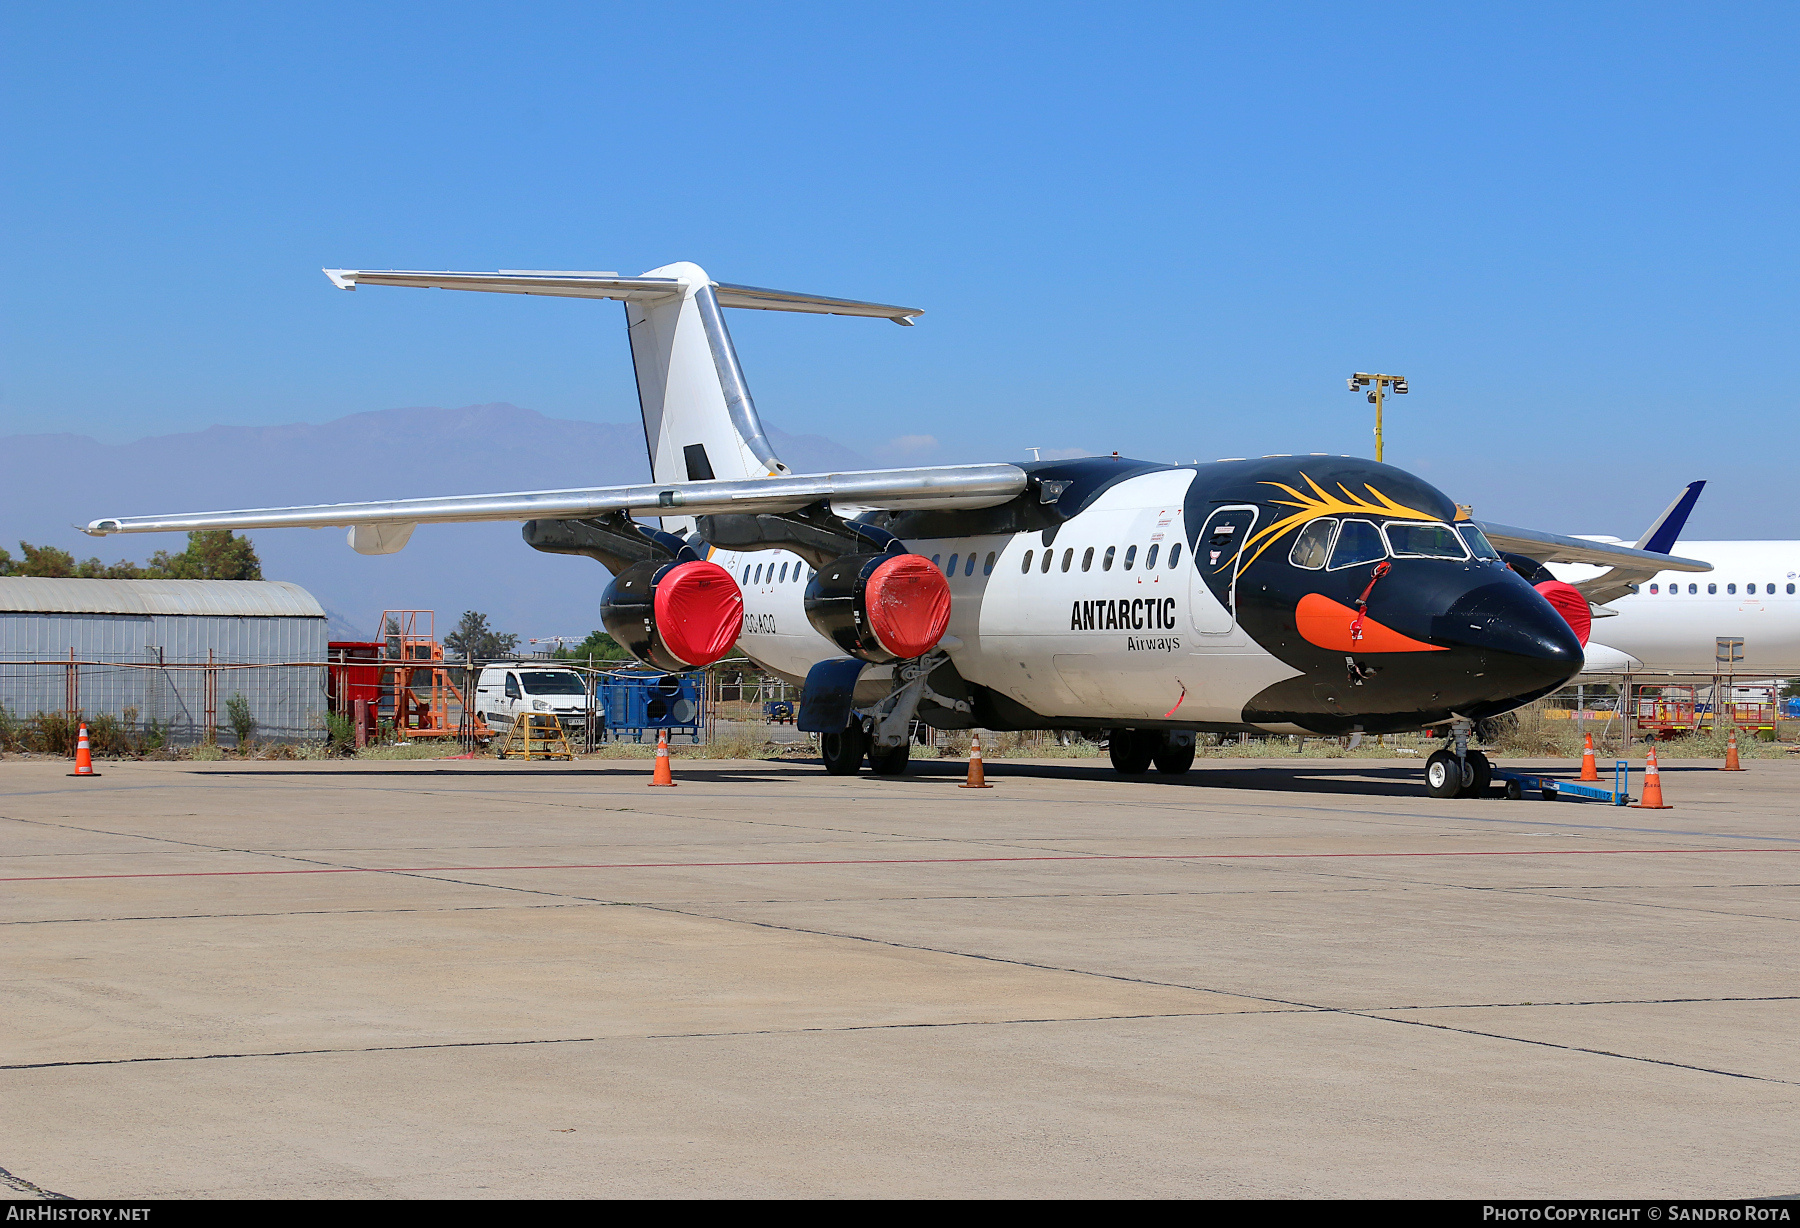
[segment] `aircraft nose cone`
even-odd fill
[[[1512,572],[1495,572],[1492,580],[1470,586],[1432,620],[1429,638],[1469,663],[1473,674],[1486,684],[1478,688],[1495,699],[1533,698],[1560,687],[1579,672],[1584,663],[1584,650],[1570,625],[1542,595]]]

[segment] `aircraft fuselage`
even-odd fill
[[[971,703],[967,714],[926,702],[918,717],[939,727],[1248,729],[1285,733],[1389,732],[1497,714],[1559,687],[1580,669],[1583,651],[1570,628],[1542,596],[1453,520],[1456,508],[1444,495],[1402,470],[1353,458],[1310,455],[1168,467],[1110,457],[1031,465],[1035,490],[1001,507],[961,512],[889,512],[866,516],[945,572],[953,598],[946,647],[953,669],[932,675],[933,690]],[[804,612],[808,567],[795,553],[768,549],[710,555],[740,581],[746,607],[740,647],[755,662],[793,679],[840,651],[810,626]],[[863,685],[885,688],[891,667],[870,666]]]

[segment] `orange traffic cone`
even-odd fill
[[[983,762],[979,742],[979,736],[976,732],[972,737],[967,781],[958,788],[973,788],[980,789],[994,787],[985,783]]]
[[[1595,782],[1599,780],[1591,732],[1584,735],[1584,745],[1581,770],[1578,780],[1582,782]]]
[[[85,722],[80,723],[75,762],[75,770],[67,775],[73,776],[94,777],[101,775],[93,770],[89,736]]]
[[[1630,808],[1653,809],[1669,809],[1674,807],[1665,804],[1663,800],[1659,773],[1654,745],[1648,751],[1642,797],[1640,802]]]
[[[672,776],[666,730],[659,732],[653,780],[649,782],[652,787],[662,786],[675,787]]]
[[[1726,771],[1744,771],[1740,763],[1737,742],[1737,734],[1734,726],[1729,735],[1725,764],[1721,770]]]

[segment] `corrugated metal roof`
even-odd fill
[[[0,577],[0,613],[63,613],[326,618],[325,611],[309,592],[291,582],[152,579],[142,580]]]

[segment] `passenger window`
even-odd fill
[[[1386,552],[1380,532],[1374,524],[1366,520],[1351,519],[1343,521],[1330,557],[1329,568],[1337,569],[1382,559]]]
[[[1649,586],[1649,592],[1653,595],[1658,594],[1660,590],[1657,584],[1654,583]]]
[[[1727,595],[1736,595],[1737,587],[1735,583],[1727,583]]]
[[[1088,572],[1091,568],[1093,561],[1095,552],[1093,547],[1088,547],[1084,553],[1081,566],[1082,572]]]
[[[741,583],[749,585],[751,573],[751,566],[746,564],[744,568]]]
[[[780,582],[785,582],[787,578],[788,568],[788,564],[785,562],[781,564],[779,577]]]
[[[984,563],[984,575],[988,575],[992,573],[995,565],[997,556],[995,552],[989,552]]]
[[[972,576],[976,563],[976,554],[972,551],[966,558],[964,573],[965,577]]]
[[[1709,583],[1707,586],[1707,591],[1709,595],[1717,595],[1717,583]]]
[[[759,585],[762,580],[763,565],[758,565],[755,570],[755,573],[753,583]]]
[[[1393,555],[1408,557],[1424,557],[1463,560],[1468,557],[1462,538],[1447,525],[1439,523],[1391,522],[1385,526],[1385,533]]]
[[[1061,565],[1061,571],[1066,573],[1071,569],[1073,558],[1073,552],[1072,548],[1065,549]]]
[[[1103,557],[1102,566],[1102,571],[1110,571],[1114,560],[1116,547],[1110,546],[1106,550]]]
[[[1153,568],[1160,548],[1159,544],[1152,544],[1148,549],[1144,562],[1144,566],[1147,570]]]
[[[946,576],[954,576],[960,559],[959,553],[953,553],[950,557],[948,565],[945,570]]]
[[[1043,554],[1040,570],[1041,574],[1047,574],[1050,570],[1054,560],[1054,549],[1046,549]]]
[[[509,673],[505,677],[505,695],[509,698],[517,699],[523,697],[519,681],[515,674]]]
[[[1136,544],[1128,547],[1124,556],[1123,565],[1123,569],[1128,571],[1133,568],[1137,550]]]
[[[1300,532],[1290,553],[1290,563],[1297,568],[1316,569],[1323,567],[1327,560],[1332,534],[1339,522],[1334,518],[1320,518],[1309,522]]]
[[[931,559],[931,563],[935,567],[941,568],[941,555],[937,554],[934,554]]]
[[[1030,572],[1034,555],[1033,550],[1028,549],[1025,553],[1022,561],[1021,574],[1027,574]]]
[[[1177,568],[1182,552],[1182,543],[1178,542],[1172,546],[1168,556],[1168,561],[1167,566],[1171,569]]]
[[[1698,590],[1697,584],[1690,583],[1688,586],[1688,593],[1691,595],[1696,595]]]

